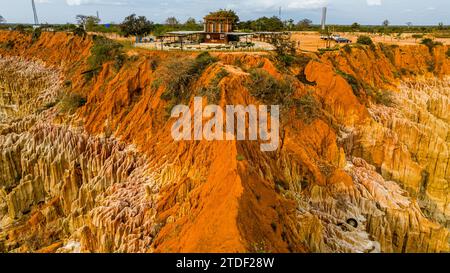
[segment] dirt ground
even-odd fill
[[[360,35],[366,35],[370,36],[375,43],[381,42],[384,43],[402,45],[412,45],[420,43],[421,39],[414,39],[411,33],[403,34],[398,38],[396,34],[389,36],[382,36],[377,34],[359,33],[334,33],[349,39],[354,43]],[[320,48],[326,48],[326,41],[320,39],[320,33],[316,32],[293,32],[292,39],[297,42],[300,42],[300,49],[306,51],[316,51]],[[450,45],[450,38],[442,38],[440,39],[434,39],[445,44]],[[332,47],[336,45],[333,41],[331,44]]]
[[[336,34],[349,39],[354,43],[355,43],[360,35],[365,35],[370,36],[375,43],[382,43],[402,45],[410,45],[419,44],[422,40],[412,38],[413,33],[408,33],[402,34],[399,38],[397,34],[387,35],[384,36],[379,34],[362,33],[358,32],[354,33],[342,33],[336,32]],[[320,39],[320,32],[292,32],[292,39],[300,46],[300,50],[314,52],[321,48],[326,48],[326,41]],[[132,43],[136,42],[134,37],[124,37],[117,34],[101,34],[109,38],[124,42],[126,41]],[[434,40],[450,46],[450,38],[436,38]],[[156,49],[154,44],[149,43],[139,47]],[[251,39],[249,39],[253,42],[257,43],[258,45],[264,43]],[[334,42],[331,42],[331,47],[338,45]],[[257,47],[260,49],[265,47],[261,45]],[[346,44],[339,44],[341,46]],[[91,34],[97,34],[96,32]],[[155,44],[159,46],[159,43]]]

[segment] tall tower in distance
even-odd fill
[[[39,22],[36,9],[34,0],[31,0],[32,4],[32,6],[34,17],[34,23],[35,25],[39,25]]]
[[[328,7],[323,7],[322,10],[322,15],[321,26],[322,30],[325,30],[326,24],[327,8]]]

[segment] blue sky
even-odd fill
[[[363,24],[380,24],[384,19],[388,19],[392,24],[403,25],[407,22],[411,22],[415,25],[437,25],[440,21],[447,25],[450,24],[450,0],[311,0],[164,0],[35,0],[39,18],[41,22],[54,23],[74,22],[76,14],[94,15],[98,10],[103,23],[116,22],[121,22],[124,17],[132,13],[145,16],[155,22],[163,22],[168,16],[174,16],[183,21],[190,17],[200,19],[210,11],[222,8],[230,8],[236,10],[242,20],[254,19],[263,16],[269,16],[278,15],[279,7],[282,7],[282,15],[283,19],[291,18],[297,21],[304,18],[310,18],[315,23],[320,23],[320,7],[328,6],[328,22],[334,24],[349,24],[356,22]],[[0,14],[10,23],[31,23],[33,19],[31,0],[0,0]]]

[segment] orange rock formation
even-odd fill
[[[162,78],[169,62],[182,62],[194,59],[198,54],[192,53],[131,50],[126,53],[131,57],[118,72],[112,62],[104,64],[99,74],[91,82],[85,79],[92,40],[63,33],[43,33],[36,42],[29,35],[12,32],[0,32],[0,45],[14,40],[14,48],[0,47],[0,92],[0,250],[11,251],[72,252],[260,252],[432,252],[449,251],[449,220],[450,215],[448,182],[449,82],[450,63],[443,45],[430,52],[426,46],[397,47],[380,45],[375,49],[355,47],[321,55],[303,55],[304,60],[282,68],[269,53],[211,53],[218,60],[211,64],[189,85],[190,103],[199,88],[208,86],[222,70],[228,72],[217,84],[220,91],[219,105],[260,103],[249,90],[250,72],[255,69],[262,70],[279,80],[288,75],[292,80],[293,98],[301,98],[309,93],[320,106],[318,116],[308,122],[289,108],[282,130],[282,143],[276,152],[263,153],[255,141],[173,141],[170,132],[173,121],[166,113],[169,102],[161,98],[167,87]],[[87,102],[74,113],[64,113],[51,103],[64,92],[75,93],[87,97]],[[393,107],[376,104],[378,90],[387,90],[395,103]]]

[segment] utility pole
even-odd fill
[[[327,8],[328,7],[323,7],[322,10],[322,15],[321,26],[322,30],[325,30],[326,24]]]
[[[35,25],[39,25],[39,22],[36,9],[34,0],[31,0],[32,4],[32,6],[34,17],[34,23]]]

